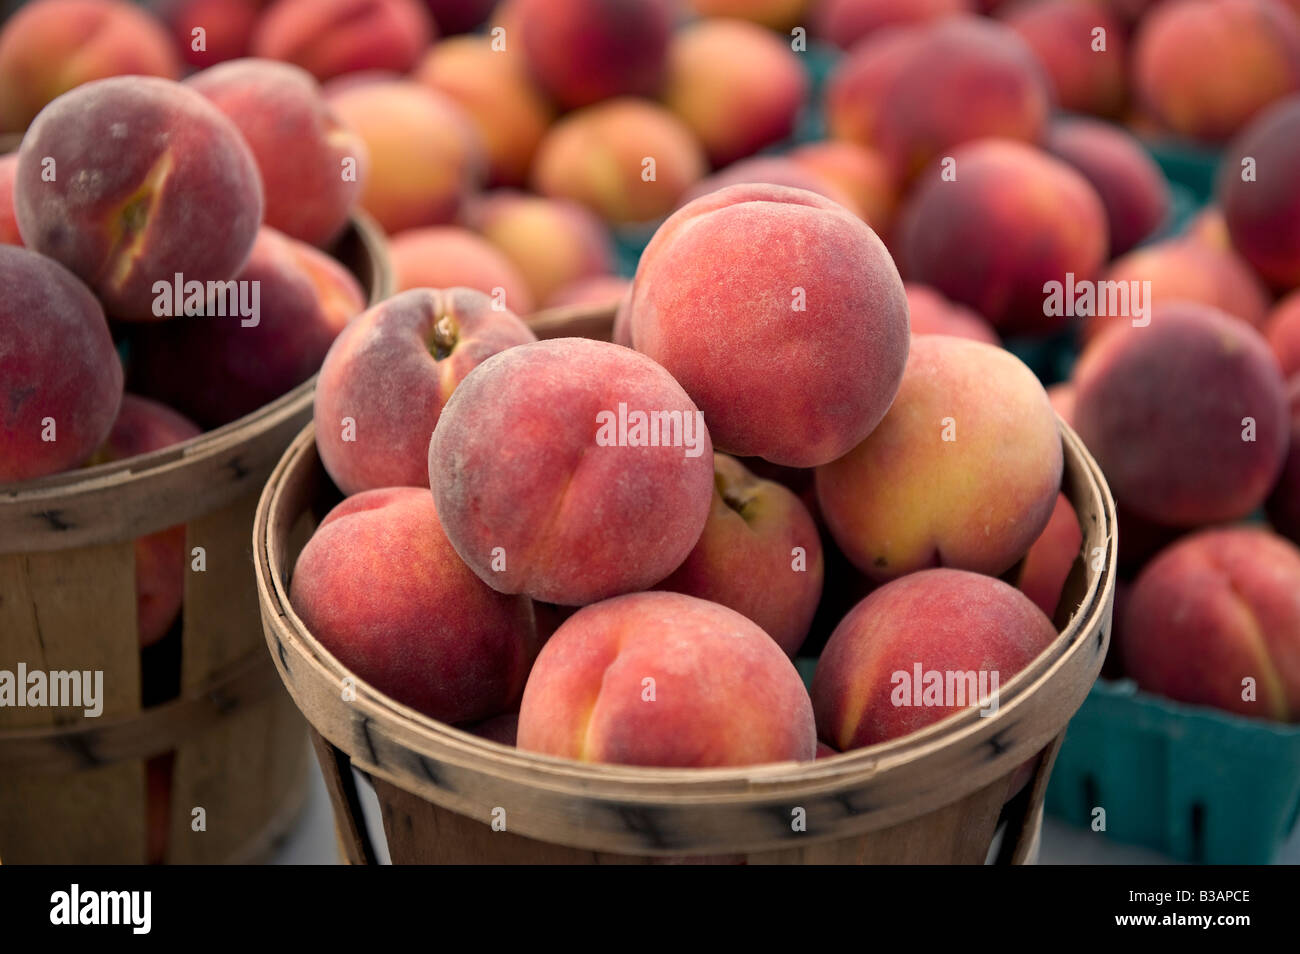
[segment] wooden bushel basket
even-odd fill
[[[0,487],[0,669],[103,671],[102,715],[86,719],[81,708],[0,708],[0,860],[6,863],[143,863],[147,858],[146,760],[173,752],[165,861],[172,863],[250,862],[265,856],[298,816],[307,791],[307,748],[301,716],[283,691],[259,637],[258,614],[248,537],[259,493],[281,453],[311,416],[314,378],[252,414],[176,446],[126,460]],[[178,671],[165,674],[180,689],[173,699],[145,707],[142,700],[142,655],[137,636],[134,545],[135,538],[179,524],[186,526],[186,561]],[[368,220],[356,219],[332,253],[357,276],[372,303],[390,294],[392,281],[383,238]],[[206,568],[200,573],[189,565],[194,546],[203,548]],[[192,828],[196,808],[202,808],[205,831]]]
[[[387,697],[351,675],[306,629],[289,604],[288,584],[305,520],[314,523],[338,497],[318,459],[311,426],[298,436],[271,477],[257,511],[254,543],[257,579],[267,641],[286,686],[308,720],[334,809],[339,845],[350,863],[371,863],[374,859],[351,767],[370,777],[377,794],[393,863],[642,863],[706,858],[760,863],[984,863],[1000,829],[996,861],[1020,864],[1035,857],[1046,785],[1063,732],[1100,670],[1109,639],[1116,561],[1114,504],[1098,468],[1072,430],[1061,424],[1065,461],[1063,489],[1078,513],[1085,541],[1057,611],[1058,640],[1001,688],[998,712],[984,718],[972,707],[903,738],[818,761],[723,769],[662,769],[582,763],[518,751],[437,722]],[[570,309],[533,319],[539,337],[609,336],[612,312]],[[1013,774],[1041,752],[1032,779],[1014,799],[1006,799]]]

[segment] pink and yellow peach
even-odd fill
[[[827,140],[802,146],[787,154],[790,160],[838,189],[852,201],[853,205],[872,228],[887,241],[899,197],[897,187],[888,163],[874,150],[846,141]]]
[[[1127,43],[1123,27],[1117,16],[1102,3],[1079,2],[1075,0],[1044,0],[1009,7],[1003,17],[1005,23],[1019,34],[1033,51],[1047,75],[1057,102],[1064,110],[1110,118],[1119,118],[1127,104]]]
[[[467,287],[497,298],[501,305],[516,315],[527,315],[535,309],[533,295],[520,272],[506,255],[485,239],[469,230],[453,226],[442,226],[405,231],[394,236],[389,241],[389,256],[394,269],[396,290],[403,291],[418,288],[436,288]]]
[[[1284,377],[1289,378],[1300,373],[1300,289],[1277,302],[1270,314],[1265,326],[1266,337],[1278,361]]]
[[[702,16],[711,17],[725,17],[743,19],[778,31],[785,32],[802,23],[811,5],[811,0],[688,0],[689,7]]]
[[[1000,338],[990,324],[976,312],[952,302],[930,287],[913,282],[906,282],[905,287],[908,303],[911,334],[940,334],[966,338],[994,345],[1001,345]]]
[[[970,12],[974,6],[973,0],[821,0],[814,9],[812,34],[847,51],[877,30],[922,23],[955,14]]]
[[[248,55],[254,31],[260,14],[268,4],[268,0],[171,0],[163,6],[163,14],[172,32],[176,47],[190,66],[201,69]]]
[[[402,74],[411,70],[437,33],[422,0],[278,0],[259,20],[250,43],[253,56],[287,61],[305,69],[322,82],[337,76],[366,71],[387,71]]]

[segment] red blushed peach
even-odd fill
[[[698,597],[732,608],[762,627],[792,659],[805,639],[822,592],[824,564],[817,528],[804,506],[792,492],[775,482],[760,479],[732,457],[714,454],[715,483],[712,506],[702,534],[683,564],[654,588]]]
[[[1141,688],[1182,702],[1211,706],[1242,715],[1285,722],[1300,720],[1300,549],[1259,527],[1229,527],[1198,532],[1164,550],[1139,576],[1126,605],[1122,653],[1125,671]]]
[[[786,157],[763,155],[739,161],[703,179],[684,194],[681,202],[683,206],[701,197],[731,186],[746,184],[760,184],[778,186],[810,192],[835,202],[853,214],[865,219],[863,212],[850,194],[828,178]]]
[[[459,384],[443,411],[428,447],[428,476],[449,538],[464,561],[492,588],[562,605],[581,605],[651,586],[678,568],[696,543],[708,517],[713,483],[712,446],[700,412],[668,372],[643,355],[610,343],[564,337],[513,348],[486,360]]]
[[[374,70],[405,73],[411,70],[436,34],[436,29],[420,0],[278,0],[259,21],[250,43],[253,56],[287,61],[304,68],[321,81],[345,74]]]
[[[781,32],[786,32],[805,21],[805,17],[811,5],[811,0],[688,0],[688,6],[702,16],[744,19]]]
[[[150,14],[123,0],[38,0],[15,12],[0,31],[0,132],[22,132],[48,102],[80,85],[103,78],[130,74],[177,78],[181,67],[165,29]]]
[[[629,286],[618,304],[615,314],[615,318],[611,334],[611,342],[629,348],[633,348],[630,323],[633,286]]]
[[[684,122],[658,104],[629,97],[605,101],[570,114],[550,129],[539,147],[531,174],[535,190],[548,197],[574,200],[592,209],[604,219],[614,223],[637,223],[655,220],[672,210],[687,189],[704,175],[706,164],[702,148]]]
[[[248,259],[264,209],[259,174],[251,152],[234,124],[200,94],[180,84],[157,78],[133,76],[101,80],[80,87],[52,102],[31,125],[21,146],[13,199],[20,231],[27,247],[59,261],[92,286],[110,316],[130,320],[152,320],[156,284],[182,274],[184,281],[219,282],[231,279]],[[53,181],[46,181],[49,168],[57,170]]]
[[[513,13],[521,30],[518,39],[530,70],[546,90],[565,108],[577,108],[620,95],[654,95],[663,83],[668,44],[673,26],[674,9],[670,0],[529,0],[515,0]]]
[[[1290,419],[1290,443],[1287,457],[1282,471],[1266,503],[1266,510],[1270,521],[1277,530],[1293,542],[1300,543],[1300,375],[1291,377],[1289,385]]]
[[[581,279],[562,287],[544,303],[547,308],[583,305],[617,305],[630,294],[632,280],[613,275],[606,275]]]
[[[268,5],[268,0],[171,0],[163,6],[163,14],[182,56],[191,67],[201,69],[248,55],[253,33],[261,13]]]
[[[829,140],[801,146],[787,155],[789,159],[832,185],[848,196],[864,218],[880,236],[885,237],[891,228],[898,199],[897,190],[890,167],[880,155],[873,150],[850,142]]]
[[[1061,598],[1065,583],[1076,559],[1081,552],[1083,537],[1074,509],[1064,494],[1059,494],[1047,525],[1024,557],[1015,583],[1018,589],[1026,595],[1049,617],[1053,617]]]
[[[823,0],[814,9],[812,33],[816,37],[827,41],[844,50],[849,50],[866,37],[883,28],[917,24],[954,14],[970,12],[973,8],[972,0]]]
[[[1001,346],[1000,338],[990,324],[976,312],[948,300],[938,292],[924,285],[908,282],[905,287],[909,309],[911,334],[939,334],[966,338]]]
[[[455,100],[472,120],[485,146],[489,165],[488,184],[517,186],[524,184],[535,152],[553,118],[554,110],[530,80],[519,57],[494,49],[492,40],[485,36],[460,36],[438,43],[422,60],[414,75],[415,79]]]
[[[912,574],[880,588],[856,606],[836,629],[819,660],[811,689],[819,736],[843,752],[910,734],[969,706],[995,707],[999,690],[1055,640],[1057,633],[1048,617],[1021,592],[995,578],[959,570],[935,569]]]
[[[396,289],[402,291],[418,288],[467,287],[492,296],[498,303],[517,315],[525,315],[534,310],[534,298],[520,272],[502,252],[485,239],[468,230],[453,226],[409,230],[398,234],[389,241],[389,254],[395,273]]]
[[[368,153],[363,139],[342,125],[327,105],[313,77],[301,68],[271,61],[247,59],[223,64],[197,74],[186,81],[232,120],[249,144],[261,175],[265,200],[265,224],[295,238],[321,247],[340,234],[354,206],[359,201],[368,166]]]
[[[872,431],[892,402],[906,360],[909,336],[905,292],[889,254],[868,226],[837,203],[806,191],[757,184],[732,186],[703,196],[679,210],[659,228],[643,253],[634,282],[630,321],[633,345],[667,369],[701,407],[720,450],[795,467],[818,466],[844,454]]]
[[[348,669],[383,693],[431,717],[448,722],[471,722],[506,713],[518,700],[538,646],[532,606],[526,598],[505,596],[484,585],[457,557],[444,534],[435,505],[426,489],[394,487],[358,494],[337,505],[322,522],[297,559],[290,586],[291,605],[313,636]]]
[[[0,244],[23,245],[18,229],[13,202],[14,183],[17,171],[18,154],[14,152],[0,157]]]
[[[236,278],[238,298],[210,299],[201,306],[202,314],[190,314],[176,308],[174,288],[166,293],[176,318],[141,328],[134,338],[131,365],[132,387],[178,408],[206,427],[216,427],[251,413],[307,380],[319,367],[334,340],[350,319],[365,308],[365,297],[355,278],[341,265],[318,250],[264,227],[245,267]]]
[[[900,217],[898,245],[905,277],[930,285],[951,299],[975,308],[1002,333],[1045,334],[1058,330],[1068,321],[1064,307],[1058,311],[1048,307],[1047,283],[1093,279],[1105,260],[1108,240],[1106,214],[1100,198],[1085,178],[1065,163],[1024,144],[1005,140],[989,140],[963,146],[952,155],[955,180],[936,165],[918,183]]]
[[[608,274],[615,266],[614,247],[608,231],[593,213],[574,202],[548,199],[511,191],[499,191],[486,195],[471,206],[468,216],[469,224],[504,253],[520,271],[532,292],[534,301],[546,301],[561,288],[581,279]]]
[[[1057,102],[1065,110],[1111,118],[1120,117],[1127,104],[1127,44],[1124,29],[1117,16],[1102,3],[1079,2],[1075,0],[1045,0],[1041,2],[1020,4],[1009,7],[1003,17],[1004,22],[1019,34],[1033,51],[1047,75]]]
[[[1143,20],[1134,40],[1132,57],[1133,85],[1143,108],[1169,131],[1200,140],[1220,141],[1231,136],[1270,103],[1300,88],[1300,23],[1295,14],[1271,0],[1192,0],[1162,4]]]
[[[335,340],[322,365],[315,395],[316,442],[325,468],[344,494],[390,486],[426,486],[428,481],[427,456],[430,437],[451,394],[481,362],[500,351],[536,340],[531,332],[511,311],[495,308],[489,296],[463,287],[445,290],[417,289],[400,293],[356,317]]]
[[[23,481],[70,469],[84,462],[106,438],[117,415],[123,392],[123,375],[102,310],[91,292],[66,269],[34,252],[16,246],[0,245],[0,380],[0,483]]]
[[[1300,180],[1295,171],[1300,168],[1300,96],[1292,96],[1272,106],[1248,127],[1229,147],[1221,161],[1217,192],[1233,247],[1245,258],[1264,279],[1283,291],[1300,285]]]
[[[446,35],[466,33],[485,23],[491,14],[497,0],[423,0],[432,15],[440,33]]]
[[[1058,416],[1068,425],[1072,428],[1074,427],[1074,413],[1076,398],[1074,386],[1069,382],[1062,382],[1046,388],[1046,392],[1053,409]]]
[[[137,539],[134,544],[135,560],[137,619],[140,645],[145,648],[164,638],[179,613],[183,596],[186,565],[186,534],[182,524]],[[104,444],[97,452],[92,462],[97,464],[139,456],[197,437],[202,432],[195,424],[165,405],[131,394],[125,394],[116,420]]]
[[[819,740],[816,747],[815,759],[829,758],[834,756],[840,754],[836,749]]]
[[[1300,289],[1280,301],[1273,309],[1266,324],[1266,337],[1278,361],[1284,376],[1288,378],[1300,372]]]
[[[1110,255],[1116,256],[1124,253],[1157,230],[1165,222],[1170,210],[1171,194],[1162,172],[1137,139],[1121,129],[1104,122],[1085,119],[1056,121],[1048,131],[1047,149],[1080,172],[1096,190],[1105,208],[1110,236]]]
[[[527,683],[519,713],[518,748],[582,761],[669,767],[715,767],[812,760],[816,753],[816,736],[810,700],[796,669],[761,628],[728,608],[681,594],[656,592],[623,596],[582,609],[562,625],[540,653]]]
[[[450,98],[423,85],[399,79],[379,78],[338,88],[326,98],[341,121],[360,135],[368,150],[371,163],[360,203],[390,234],[426,225],[450,224],[460,216],[466,197],[478,187],[487,172],[482,142],[465,112]]]
[[[1281,468],[1288,440],[1284,383],[1274,358],[1260,334],[1219,310],[1185,301],[1156,307],[1148,327],[1109,329],[1088,347],[1075,370],[1077,431],[1104,471],[1116,499],[1140,517],[1169,526],[1190,526],[1242,518],[1262,504]]]
[[[725,165],[790,136],[809,89],[807,74],[787,41],[760,26],[736,19],[700,20],[675,33],[669,48],[667,77],[664,98],[670,109],[695,133],[715,167]]]
[[[816,486],[822,514],[839,547],[858,568],[879,582],[924,568],[942,566],[999,575],[1019,560],[1047,525],[1059,490],[1064,459],[1056,419],[1044,390],[1030,370],[1011,353],[981,342],[941,335],[915,335],[900,389],[888,413],[872,433],[849,453],[817,469]]]

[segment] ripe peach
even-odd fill
[[[903,26],[925,22],[953,14],[970,12],[974,5],[972,0],[821,0],[814,9],[812,34],[845,50],[849,50],[865,38],[882,28]]]
[[[819,736],[843,752],[909,734],[967,707],[996,707],[998,690],[1052,643],[1058,635],[1049,619],[1021,592],[995,578],[961,570],[933,569],[915,573],[881,587],[856,606],[836,629],[821,656],[814,675],[812,695]]]
[[[996,345],[1001,345],[1000,338],[990,324],[977,313],[961,305],[955,304],[930,287],[913,282],[908,282],[904,285],[908,303],[911,334],[939,334],[961,337]]]
[[[585,339],[563,338],[512,348],[485,361],[461,382],[444,408],[428,448],[428,477],[449,538],[464,561],[492,588],[562,605],[580,605],[651,586],[678,568],[696,543],[708,517],[713,483],[712,446],[700,412],[668,372],[644,356],[617,345]]]
[[[1274,307],[1265,325],[1266,337],[1278,361],[1284,377],[1288,378],[1300,372],[1300,289],[1284,298]]]
[[[732,186],[702,197],[682,208],[660,227],[642,255],[634,284],[630,323],[634,347],[667,368],[703,410],[719,450],[796,467],[816,466],[839,457],[861,441],[885,415],[901,379],[909,341],[905,292],[889,254],[871,228],[836,203],[806,191],[756,184]]]
[[[534,308],[533,296],[518,269],[502,252],[485,239],[466,229],[452,225],[402,231],[389,241],[389,255],[394,269],[396,289],[468,287],[494,297],[504,307],[517,315],[528,315]]]
[[[1074,413],[1076,398],[1074,385],[1068,381],[1055,384],[1046,389],[1049,400],[1056,414],[1068,425],[1072,428],[1074,427]]]
[[[781,32],[786,32],[805,21],[805,16],[811,4],[811,0],[689,0],[688,5],[699,15],[709,17],[724,17],[744,19]]]
[[[1076,513],[1064,494],[1058,494],[1055,505],[1047,525],[1025,555],[1015,579],[1015,586],[1033,601],[1049,618],[1054,617],[1067,579],[1082,549],[1083,537]]]
[[[899,195],[889,165],[876,151],[851,142],[829,140],[801,146],[788,154],[789,159],[806,170],[813,173],[848,196],[863,217],[880,236],[885,237],[891,228]]]
[[[1124,28],[1117,16],[1102,3],[1080,2],[1076,0],[1042,0],[1042,2],[1018,4],[1009,8],[1003,16],[1004,22],[1019,34],[1033,51],[1047,75],[1057,102],[1064,110],[1110,118],[1120,117],[1127,104],[1127,43]]]
[[[325,468],[344,494],[389,486],[426,486],[428,441],[452,393],[472,370],[497,352],[535,340],[533,334],[511,311],[495,309],[489,296],[463,287],[445,290],[419,289],[399,293],[358,316],[337,336],[321,367],[315,398],[316,442]],[[443,511],[444,523],[452,516]]]
[[[1061,482],[1063,458],[1056,418],[1044,390],[1030,370],[1015,355],[981,342],[941,335],[915,335],[898,397],[877,428],[849,453],[817,469],[816,488],[822,514],[839,547],[860,570],[879,582],[928,567],[943,566],[999,575],[1022,558],[1049,521]]]
[[[18,152],[0,156],[0,244],[23,245],[18,229],[13,202],[14,182],[17,174]]]
[[[816,735],[811,704],[796,669],[761,628],[728,608],[682,594],[655,592],[622,596],[582,609],[561,626],[540,653],[525,689],[519,716],[518,748],[582,761],[673,767],[712,767],[812,760],[816,752]]]
[[[835,202],[860,218],[866,218],[851,194],[829,178],[786,156],[763,155],[749,158],[732,164],[708,176],[686,191],[679,203],[683,206],[701,197],[728,187],[743,184],[759,184],[779,186],[811,192]]]
[[[1276,530],[1293,542],[1300,543],[1300,375],[1296,375],[1289,380],[1290,439],[1289,450],[1283,469],[1266,502],[1268,518]]]
[[[162,12],[183,58],[190,66],[201,69],[248,55],[253,33],[262,10],[268,5],[268,0],[171,0],[163,5]]]
[[[503,595],[484,585],[456,556],[443,531],[436,508],[426,489],[394,487],[367,491],[344,500],[328,514],[304,548],[295,565],[290,588],[291,605],[313,636],[346,667],[378,690],[431,717],[448,722],[477,721],[505,713],[517,702],[538,647],[532,606],[526,598]]]
[[[322,81],[345,74],[374,70],[405,73],[411,70],[437,33],[424,5],[418,0],[279,0],[260,18],[250,43],[253,56],[286,61],[302,67]]]

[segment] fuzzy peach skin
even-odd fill
[[[794,161],[789,156],[763,155],[748,158],[732,164],[706,177],[685,192],[679,204],[683,206],[701,197],[730,186],[745,184],[766,184],[811,192],[837,203],[853,214],[865,220],[865,215],[850,193],[828,177]]]
[[[592,212],[573,201],[548,199],[519,192],[502,190],[488,193],[470,205],[467,215],[468,224],[502,251],[519,269],[532,292],[534,301],[545,301],[561,288],[578,280],[611,273],[615,265],[615,252],[608,230]]]
[[[881,32],[855,48],[834,71],[827,86],[826,111],[831,136],[877,148],[891,164],[901,181],[912,178],[938,157],[950,155],[956,146],[977,138],[999,137],[1037,143],[1044,133],[1052,100],[1046,79],[1031,50],[1013,30],[998,23],[971,16],[952,16],[933,22]]]
[[[1113,327],[1088,346],[1074,372],[1076,430],[1103,469],[1116,500],[1145,519],[1170,526],[1190,526],[1242,518],[1262,504],[1281,469],[1288,441],[1285,388],[1275,360],[1259,333],[1215,308],[1186,302],[1156,306],[1149,327]]]
[[[1061,329],[1069,317],[1045,314],[1045,284],[1052,281],[1064,283],[1071,272],[1076,281],[1094,279],[1106,258],[1108,243],[1106,211],[1095,189],[1072,167],[1032,147],[1008,140],[988,140],[964,145],[952,154],[957,178],[948,182],[937,164],[922,176],[899,217],[898,249],[905,277],[932,286],[949,298],[978,310],[999,332],[1043,335]]]
[[[426,486],[428,442],[452,393],[472,370],[498,352],[536,340],[533,334],[512,311],[494,309],[491,297],[468,288],[426,289],[403,291],[356,317],[333,342],[319,372],[314,407],[317,446],[326,470],[345,495],[387,486]]]
[[[911,334],[937,334],[957,336],[1000,346],[1001,342],[999,336],[989,323],[977,313],[963,306],[952,302],[930,287],[913,282],[908,282],[904,285],[908,303]]]
[[[1277,103],[1250,124],[1228,148],[1221,162],[1216,189],[1233,247],[1272,285],[1281,291],[1300,286],[1300,175],[1300,94]],[[1245,157],[1254,159],[1254,181],[1243,181]]]
[[[567,115],[549,130],[538,149],[530,181],[537,192],[548,197],[574,200],[593,210],[607,222],[622,224],[648,222],[669,213],[676,205],[686,190],[703,176],[707,168],[703,149],[689,128],[671,112],[651,101],[624,97],[602,102]],[[654,161],[652,179],[648,160]]]
[[[695,405],[668,372],[644,356],[611,343],[563,337],[513,348],[486,360],[460,383],[444,408],[428,447],[428,478],[450,541],[467,564],[492,588],[562,605],[580,605],[649,587],[679,567],[698,540],[709,514],[713,483],[712,444]],[[620,416],[622,404],[630,412],[678,414],[684,425],[673,433],[656,428],[654,447],[637,440],[635,432],[620,433],[606,418]]]
[[[1064,494],[1059,494],[1047,525],[1026,554],[1015,580],[1016,587],[1025,594],[1049,617],[1053,617],[1061,598],[1065,584],[1075,561],[1079,557],[1083,541],[1082,532],[1074,509]]]
[[[518,749],[584,761],[667,767],[718,767],[812,760],[816,753],[816,735],[810,699],[793,664],[758,626],[728,608],[683,594],[652,592],[627,595],[585,607],[564,623],[541,651],[525,688],[518,725]]]
[[[403,231],[389,240],[389,257],[394,269],[397,289],[466,287],[494,296],[500,294],[500,304],[517,315],[526,315],[534,310],[534,297],[522,275],[506,255],[481,236],[458,226],[440,226]]]
[[[17,151],[0,157],[0,244],[15,245],[22,245],[22,240],[18,229],[13,202],[13,189],[17,171],[18,159]]]
[[[549,308],[585,305],[617,304],[629,295],[632,283],[630,279],[614,275],[604,275],[580,279],[558,289],[545,303],[545,307]]]
[[[701,16],[710,17],[724,17],[742,19],[782,32],[787,32],[794,27],[803,23],[813,0],[687,0],[687,6]]]
[[[187,557],[185,525],[181,524],[137,539],[134,544],[137,621],[141,648],[149,646],[164,638],[179,613],[183,596]],[[99,464],[136,457],[197,437],[202,432],[192,421],[161,403],[129,393],[123,395],[118,415],[106,440],[90,463]]]
[[[394,487],[367,491],[344,500],[328,514],[304,548],[295,565],[290,588],[291,605],[313,637],[350,670],[378,690],[429,716],[449,723],[485,720],[509,711],[518,700],[539,644],[530,600],[504,595],[484,585],[457,557],[444,534],[435,505],[426,489]]]
[[[971,12],[974,7],[973,0],[821,0],[813,9],[811,34],[844,50],[850,49],[877,30],[926,22],[950,15]]]
[[[379,78],[340,87],[326,95],[328,102],[344,125],[354,130],[366,144],[370,159],[369,173],[363,189],[361,204],[389,234],[427,225],[451,224],[460,216],[466,200],[483,182],[487,170],[483,144],[469,117],[454,100],[426,86],[406,80]]]
[[[1124,111],[1128,100],[1127,51],[1126,33],[1116,14],[1103,3],[1074,0],[1043,0],[1009,6],[1001,16],[1004,22],[1021,36],[1035,54],[1047,75],[1056,101],[1065,111],[1117,119]],[[1098,49],[1094,30],[1104,30],[1105,49]]]
[[[248,319],[209,304],[205,316],[183,316],[142,327],[132,341],[131,386],[178,409],[206,427],[217,427],[253,412],[310,378],[320,367],[328,350],[348,321],[365,309],[365,295],[354,277],[336,261],[314,248],[263,226],[248,262],[235,279],[246,288],[258,287],[258,314]]]
[[[155,282],[171,282],[178,272],[188,281],[225,281],[234,277],[249,257],[263,213],[263,192],[254,158],[236,126],[199,93],[182,85],[158,78],[133,76],[100,80],[80,87],[52,102],[31,125],[21,145],[13,199],[20,232],[26,246],[61,262],[90,285],[112,318],[154,321]],[[50,161],[56,171],[54,181],[45,181]]]
[[[438,33],[421,0],[278,0],[259,20],[251,41],[251,55],[290,62],[304,68],[322,81],[346,74],[372,70],[407,73]]]
[[[515,0],[513,13],[519,26],[518,41],[531,73],[557,102],[570,110],[620,95],[655,95],[663,84],[669,40],[675,14],[673,0]],[[512,40],[507,30],[507,45]]]
[[[1131,66],[1135,93],[1145,111],[1167,129],[1183,136],[1211,142],[1221,141],[1233,135],[1271,102],[1300,89],[1300,18],[1273,0],[1189,0],[1162,4],[1144,18],[1134,38]]]
[[[729,607],[761,626],[792,659],[803,644],[821,596],[824,570],[822,550],[817,528],[806,508],[792,492],[774,481],[760,479],[731,456],[714,454],[714,493],[709,517],[697,543],[680,567],[653,588],[695,596]]]
[[[554,116],[554,109],[528,76],[520,56],[511,54],[509,45],[505,51],[494,50],[490,37],[474,35],[453,37],[437,44],[423,57],[412,78],[452,98],[462,107],[474,124],[484,143],[489,164],[488,185],[515,186],[524,184],[535,152]]]
[[[1270,521],[1277,531],[1295,543],[1300,543],[1300,374],[1289,379],[1290,443],[1288,453],[1283,469],[1266,502],[1266,510]]]
[[[1241,526],[1200,531],[1163,551],[1138,577],[1126,606],[1122,652],[1125,671],[1143,689],[1183,702],[1211,706],[1242,715],[1283,722],[1300,722],[1300,549],[1262,528]],[[1254,680],[1254,699],[1244,698],[1247,678]]]
[[[106,438],[117,415],[123,392],[123,373],[101,307],[85,285],[59,264],[19,246],[0,245],[0,484],[23,481],[71,469],[83,463]]]
[[[1267,321],[1265,328],[1266,337],[1278,361],[1284,376],[1288,378],[1300,373],[1300,289],[1284,298],[1274,307]]]
[[[876,151],[851,142],[828,140],[798,147],[787,154],[789,160],[820,177],[847,195],[867,222],[883,238],[889,234],[899,197],[890,166]]]
[[[868,746],[914,732],[970,705],[984,706],[976,686],[965,685],[966,705],[916,705],[910,683],[919,664],[922,672],[959,673],[988,673],[985,684],[991,695],[993,673],[997,673],[999,690],[1055,640],[1057,633],[1047,616],[1021,592],[995,578],[961,570],[933,569],[915,573],[881,587],[856,606],[835,630],[819,660],[813,679],[812,696],[819,736],[840,751]],[[897,673],[904,673],[910,682],[904,683]]]
[[[1075,118],[1055,121],[1048,130],[1046,149],[1081,173],[1095,189],[1105,208],[1110,239],[1110,256],[1120,256],[1161,227],[1170,213],[1171,196],[1169,187],[1159,167],[1135,137],[1116,126],[1096,120]]]
[[[816,466],[841,456],[867,436],[885,414],[901,380],[909,342],[906,299],[901,280],[883,244],[865,223],[836,203],[807,191],[762,184],[736,185],[705,195],[679,210],[659,228],[642,255],[635,279],[629,321],[634,347],[667,368],[703,410],[719,449],[740,456],[760,456],[774,463],[798,467]]]
[[[146,12],[123,0],[38,0],[24,5],[7,20],[0,31],[0,133],[22,132],[46,104],[77,86],[99,79],[129,74],[177,78],[181,65],[164,26]]]
[[[704,18],[674,33],[670,46],[664,99],[670,109],[695,133],[714,166],[725,165],[790,136],[809,89],[808,75],[786,39],[760,26],[740,20]]]
[[[271,0],[166,0],[159,9],[172,33],[176,47],[189,65],[197,69],[202,69],[227,61],[247,56],[257,21]],[[202,28],[202,49],[195,49],[197,41],[194,31]]]
[[[981,342],[941,335],[915,335],[897,399],[876,429],[849,453],[817,469],[816,488],[822,514],[839,547],[858,568],[879,582],[928,567],[943,566],[998,575],[1019,561],[1047,525],[1060,487],[1063,458],[1056,417],[1044,390],[1030,370],[1011,353]]]
[[[344,126],[327,105],[313,76],[298,67],[268,60],[242,59],[204,70],[187,80],[187,85],[204,95],[235,123],[249,145],[261,175],[265,200],[265,223],[291,237],[318,246],[325,246],[341,232],[361,195],[369,166],[368,150],[362,138]]]

